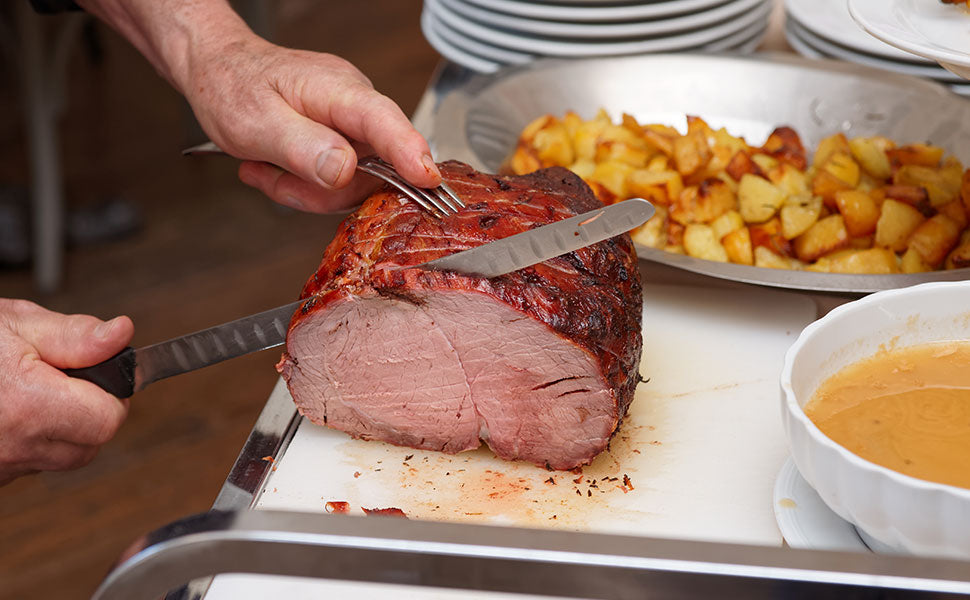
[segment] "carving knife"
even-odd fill
[[[110,359],[91,367],[64,370],[68,375],[93,382],[119,398],[129,397],[152,382],[207,366],[242,355],[282,345],[292,316],[309,299],[302,299],[283,306],[193,333],[137,349],[129,347]],[[408,268],[454,271],[474,276],[493,277],[509,273],[602,241],[631,230],[646,222],[654,213],[654,207],[646,200],[634,198],[585,213]]]

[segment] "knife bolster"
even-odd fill
[[[97,385],[106,391],[119,398],[126,398],[133,395],[135,384],[135,371],[136,361],[134,349],[129,346],[108,360],[89,367],[74,369],[63,369],[68,376],[89,381]]]

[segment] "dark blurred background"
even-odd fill
[[[88,18],[70,49],[65,88],[65,107],[58,129],[69,234],[62,278],[56,291],[41,294],[34,282],[30,262],[12,256],[0,261],[0,297],[28,298],[59,312],[92,314],[105,319],[127,313],[136,323],[134,346],[147,344],[293,301],[316,265],[339,219],[285,211],[237,181],[235,160],[222,157],[182,158],[179,150],[201,139],[184,101],[130,45],[102,23]],[[278,377],[273,367],[280,353],[269,350],[155,384],[133,398],[129,421],[91,464],[78,471],[30,476],[0,489],[0,599],[87,599],[126,546],[141,534],[183,516],[208,509]],[[356,64],[382,92],[396,100],[409,115],[413,111],[439,59],[420,34],[420,1],[321,2],[309,0],[258,0],[239,7],[252,13],[256,26],[283,45],[338,54]],[[30,173],[16,42],[16,0],[0,7],[4,53],[0,66],[0,226],[0,236],[11,242],[19,219],[25,219]],[[43,17],[43,34],[50,38],[72,15]]]

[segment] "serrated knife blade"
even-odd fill
[[[290,320],[307,298],[283,306],[165,341],[136,349],[129,347],[110,359],[91,367],[64,370],[68,375],[93,382],[119,398],[125,398],[158,380],[194,370],[246,354],[275,347],[284,343]],[[633,229],[646,222],[655,212],[650,202],[636,198],[611,205],[408,268],[455,271],[474,276],[493,277],[506,274],[599,242]]]
[[[470,249],[424,263],[421,267],[428,270],[448,270],[486,277],[493,277],[509,273],[602,241],[631,230],[646,222],[656,211],[647,200],[633,198],[498,240]]]

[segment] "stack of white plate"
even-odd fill
[[[786,17],[785,32],[789,44],[798,52],[806,57],[837,59],[879,68],[899,73],[927,78],[949,86],[954,92],[970,96],[970,83],[941,67],[934,61],[906,52],[877,39],[862,29],[851,17],[845,0],[785,0]]]
[[[527,63],[539,57],[593,57],[662,52],[699,51],[750,53],[758,47],[766,33],[773,0],[547,0],[425,0],[422,16],[422,29],[430,44],[448,60],[480,72],[492,72],[503,66]]]

